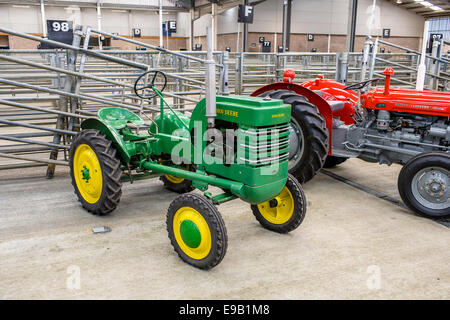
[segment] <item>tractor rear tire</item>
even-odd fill
[[[328,148],[329,138],[325,120],[318,110],[316,106],[310,103],[307,98],[292,91],[286,90],[274,90],[263,93],[261,96],[268,96],[274,99],[281,99],[287,104],[291,104],[292,112],[290,132],[291,148],[289,156],[289,173],[295,176],[300,183],[304,183],[312,179],[318,172],[322,168],[328,154]]]
[[[410,209],[419,214],[429,218],[440,219],[446,219],[450,218],[450,153],[442,152],[426,152],[418,155],[412,158],[405,164],[400,172],[398,180],[398,190],[403,201]]]
[[[218,210],[211,201],[202,195],[190,193],[180,195],[172,201],[169,207],[166,220],[168,235],[174,250],[183,261],[195,267],[206,270],[214,267],[222,261],[227,251],[228,239],[225,224]]]
[[[294,230],[300,226],[304,219],[306,212],[307,201],[304,193],[302,187],[295,177],[289,174],[286,184],[280,194],[274,198],[263,203],[251,206],[254,216],[263,227],[269,230],[280,233],[287,233]]]
[[[333,168],[342,163],[346,161],[348,158],[343,157],[331,156],[327,156],[326,160],[323,166],[325,168]]]
[[[96,130],[84,130],[75,137],[70,149],[70,173],[75,192],[83,207],[88,211],[95,215],[106,215],[115,209],[118,205],[122,194],[121,183],[122,170],[120,168],[121,163],[117,156],[111,141],[107,139]]]
[[[182,178],[167,174],[160,177],[160,180],[164,183],[164,187],[167,189],[180,194],[189,192],[194,190],[195,189],[192,184],[192,181],[187,179]],[[190,170],[190,166],[186,168],[186,170]]]

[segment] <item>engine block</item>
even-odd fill
[[[448,118],[435,116],[421,115],[407,113],[391,112],[384,110],[367,110],[363,121],[351,125],[346,125],[337,118],[333,118],[333,155],[344,157],[357,157],[369,162],[378,162],[382,164],[389,164],[396,163],[405,164],[411,157],[423,152],[438,151],[450,151],[450,122]]]

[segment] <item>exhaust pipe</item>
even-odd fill
[[[213,45],[212,33],[212,29],[208,26],[206,39],[207,43],[207,56],[205,64],[206,70],[205,88],[206,90],[206,110],[207,124],[208,128],[214,127],[216,114],[216,101],[215,68],[215,63],[213,57],[213,53],[212,49]]]

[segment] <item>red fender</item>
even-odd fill
[[[342,90],[347,86],[343,84],[333,80],[325,79],[319,75],[317,79],[313,80],[306,81],[300,84],[302,86],[311,90],[320,90],[323,94],[323,98],[327,101],[342,101],[345,103],[345,107],[342,109],[333,113],[333,116],[338,118],[346,124],[350,125],[354,123],[354,120],[352,116],[354,114],[358,99],[358,94],[351,90]]]
[[[284,82],[279,82],[266,85],[258,89],[251,94],[251,96],[258,96],[265,92],[272,90],[288,90],[304,96],[313,104],[317,107],[319,111],[323,116],[326,122],[326,126],[328,130],[329,134],[329,149],[328,154],[331,155],[332,141],[332,120],[333,114],[330,106],[321,96],[314,92],[309,89],[297,84]]]

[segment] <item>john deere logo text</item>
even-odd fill
[[[286,115],[283,113],[279,114],[274,114],[273,113],[272,118],[284,117]]]
[[[234,117],[238,117],[238,112],[236,111],[225,109],[217,108],[216,111],[217,109],[217,114],[222,114],[228,116]]]

